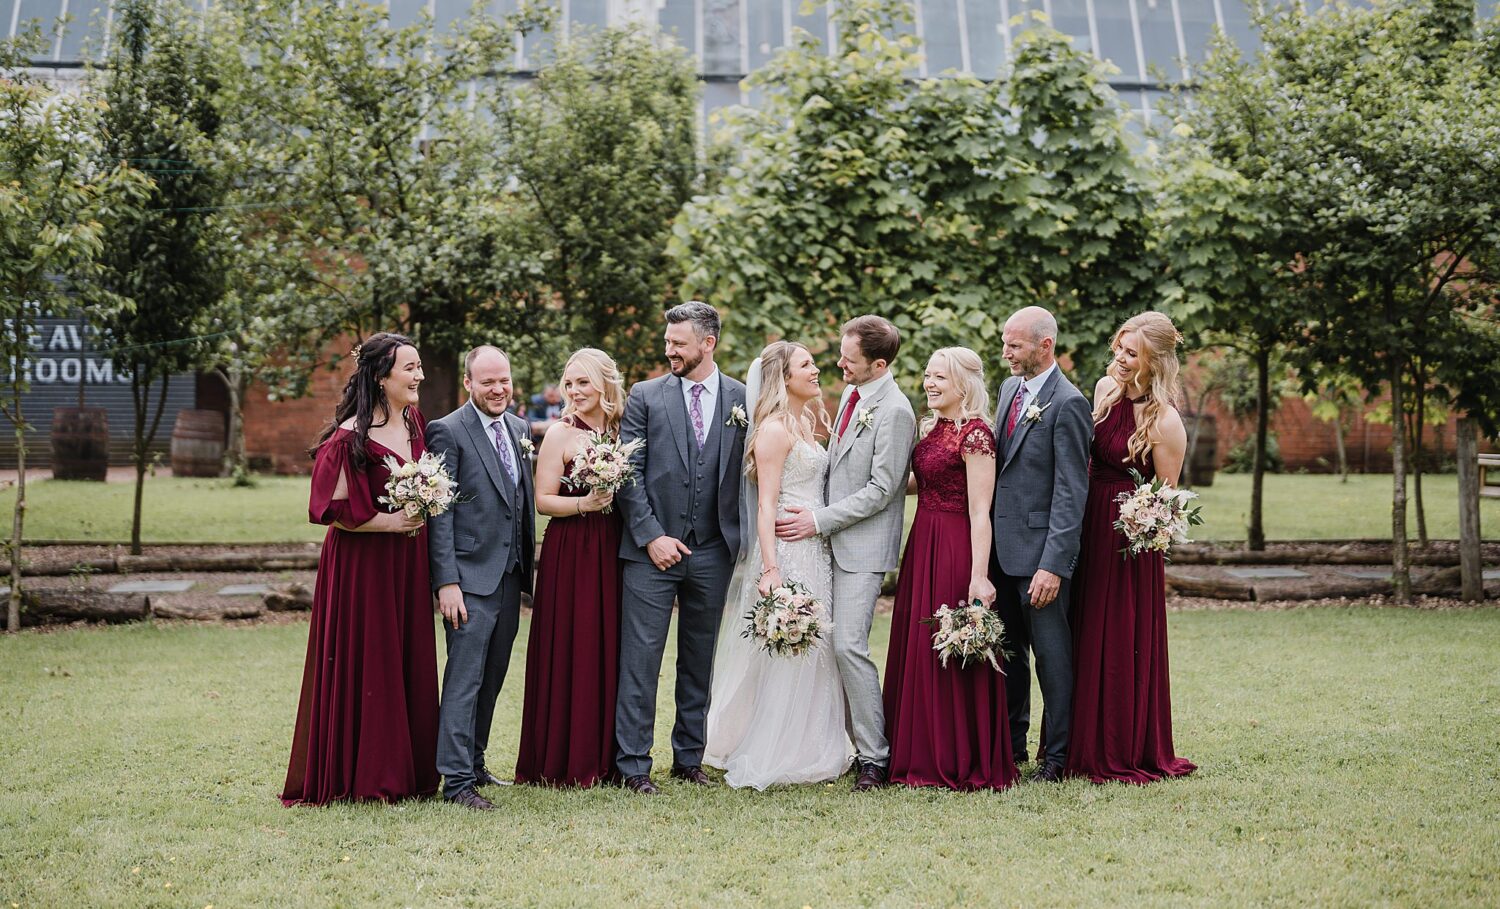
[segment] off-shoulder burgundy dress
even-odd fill
[[[1073,577],[1074,595],[1071,616],[1074,642],[1075,690],[1066,775],[1087,777],[1098,783],[1113,780],[1141,783],[1192,773],[1196,765],[1174,754],[1171,718],[1163,553],[1122,554],[1127,540],[1113,526],[1120,513],[1115,497],[1136,487],[1128,469],[1134,468],[1145,480],[1156,474],[1149,448],[1142,461],[1131,459],[1127,443],[1136,426],[1133,402],[1125,398],[1116,404],[1096,427],[1091,453],[1090,484],[1083,524],[1079,565]]]
[[[918,504],[899,573],[883,692],[888,737],[891,745],[890,781],[911,786],[940,786],[959,790],[1004,789],[1018,779],[1009,737],[1004,676],[985,662],[960,669],[955,661],[943,669],[931,645],[933,626],[921,623],[941,606],[966,603],[971,572],[971,551],[964,452],[995,456],[994,434],[983,420],[974,419],[959,430],[952,421],[942,420],[916,444],[912,459],[918,487]]]
[[[618,504],[611,513],[593,512],[549,519],[537,568],[536,592],[527,647],[525,691],[516,782],[547,785],[589,787],[612,777],[622,594],[619,549],[623,528]],[[588,489],[571,490],[564,484],[559,495],[585,497]],[[572,414],[570,424],[587,431],[589,426]],[[571,475],[572,461],[566,461],[563,477]]]
[[[337,800],[393,800],[436,793],[439,781],[435,766],[438,694],[434,623],[425,526],[416,536],[386,532],[350,532],[331,525],[323,543],[315,586],[302,688],[282,802],[320,805]],[[385,508],[377,503],[389,476],[384,457],[417,458],[424,452],[424,419],[413,409],[417,433],[410,452],[392,452],[373,440],[367,442],[368,460],[363,470],[354,466],[351,450],[354,433],[339,428],[316,452],[308,514],[314,523],[359,527]],[[336,501],[332,498],[341,474],[346,480],[348,499]]]

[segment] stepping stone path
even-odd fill
[[[1309,577],[1308,573],[1296,568],[1269,566],[1265,567],[1227,568],[1224,573],[1242,579],[1302,578]]]
[[[108,593],[180,593],[185,592],[193,588],[196,582],[192,580],[138,580],[118,583],[108,589]]]
[[[242,584],[225,586],[216,591],[216,595],[223,596],[263,596],[270,592],[270,586],[263,584]]]

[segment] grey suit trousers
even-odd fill
[[[1057,599],[1041,609],[1032,607],[1028,594],[1031,576],[1019,577],[1004,574],[992,559],[991,578],[997,589],[996,609],[1006,627],[1006,649],[1011,652],[1004,662],[1009,724],[1013,751],[1018,762],[1025,760],[1027,753],[1026,741],[1030,723],[1031,655],[1035,655],[1036,671],[1043,699],[1041,763],[1063,766],[1069,745],[1074,681],[1071,628],[1069,623],[1070,579],[1062,579]]]
[[[485,758],[496,701],[505,678],[519,624],[521,581],[519,569],[506,572],[495,592],[486,597],[463,593],[469,620],[455,629],[444,621],[447,655],[439,713],[437,769],[444,777],[444,796],[451,797],[476,784],[478,770],[485,769]]]
[[[848,572],[834,565],[831,614],[833,626],[832,643],[846,698],[849,734],[854,743],[860,760],[886,766],[889,762],[889,744],[886,734],[879,672],[869,653],[869,638],[876,602],[885,575],[881,572]]]
[[[693,553],[664,572],[648,561],[624,560],[619,679],[615,719],[617,768],[624,778],[650,774],[659,677],[675,599],[679,609],[675,696],[676,718],[671,740],[674,766],[700,767],[706,742],[706,720],[710,696],[713,655],[734,563],[725,544],[721,541],[701,546],[691,546]]]

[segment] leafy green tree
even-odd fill
[[[1127,148],[1123,110],[1105,82],[1103,64],[1049,28],[1033,28],[1019,38],[1008,77],[989,84],[964,76],[908,81],[919,57],[908,5],[895,0],[857,0],[832,10],[838,44],[831,55],[806,31],[749,80],[751,89],[765,93],[762,108],[730,112],[718,143],[730,147],[730,164],[716,190],[686,205],[674,231],[672,251],[684,265],[686,292],[723,305],[740,327],[733,359],[748,361],[765,337],[829,338],[843,319],[874,310],[892,318],[918,353],[957,342],[982,348],[995,342],[1010,310],[1035,302],[1057,309],[1078,370],[1102,364],[1108,337],[1125,315],[1151,301],[1145,215],[1149,194]]]
[[[515,178],[515,207],[526,225],[519,233],[536,244],[535,256],[543,264],[530,297],[535,311],[556,325],[552,334],[609,350],[628,377],[641,378],[660,361],[655,336],[658,313],[676,299],[680,273],[666,252],[672,220],[699,184],[695,128],[698,87],[692,57],[674,45],[662,47],[636,28],[573,31],[568,41],[553,43],[538,61],[535,79],[519,87],[499,82],[486,99],[498,127],[500,169]],[[545,356],[553,378],[562,362]]]
[[[0,159],[0,329],[0,410],[14,427],[18,471],[16,497],[6,549],[9,562],[9,587],[6,628],[16,632],[20,623],[22,538],[26,509],[26,416],[21,401],[28,384],[21,364],[32,355],[37,316],[72,306],[61,278],[78,280],[93,272],[115,222],[132,220],[143,203],[148,181],[126,165],[97,167],[97,122],[102,108],[96,97],[64,97],[27,75],[23,64],[41,37],[33,28],[14,41],[0,43]]]
[[[208,151],[220,123],[213,97],[219,81],[210,50],[187,9],[174,1],[126,0],[118,10],[118,36],[99,78],[106,109],[99,124],[102,132],[100,157],[106,166],[122,163],[137,167],[153,180],[148,205],[105,237],[96,284],[121,304],[94,308],[94,319],[118,369],[129,374],[134,414],[133,457],[136,474],[131,537],[131,553],[141,552],[141,509],[149,449],[160,427],[171,376],[199,366],[207,351],[197,336],[203,314],[224,295],[224,262],[212,216],[224,199],[224,187]]]

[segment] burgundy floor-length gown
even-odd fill
[[[1115,780],[1142,784],[1195,771],[1192,762],[1175,756],[1172,738],[1163,553],[1121,554],[1127,541],[1113,526],[1120,511],[1115,497],[1136,487],[1127,470],[1133,468],[1147,480],[1156,473],[1149,449],[1143,461],[1129,459],[1128,441],[1136,426],[1133,402],[1119,401],[1096,427],[1091,453],[1090,484],[1082,530],[1080,565],[1075,573],[1071,621],[1074,639],[1075,686],[1071,738],[1065,773],[1102,782]]]
[[[527,653],[525,691],[516,782],[545,785],[589,787],[612,777],[622,589],[619,550],[623,526],[618,506],[610,513],[596,512],[552,518],[548,523],[540,555]],[[564,484],[561,496],[585,496],[588,489],[570,490]],[[568,418],[572,425],[586,431],[590,428],[574,415]],[[571,459],[564,468],[564,478],[572,473]]]
[[[900,569],[884,683],[883,697],[891,752],[889,775],[891,782],[913,786],[940,786],[958,790],[1005,789],[1018,779],[1008,728],[1004,676],[986,662],[961,669],[953,660],[943,669],[931,645],[932,625],[921,623],[941,606],[965,603],[972,569],[966,474],[961,451],[995,456],[994,434],[983,420],[968,421],[960,434],[952,421],[942,420],[914,447],[913,462],[918,488],[918,504]]]
[[[434,795],[440,780],[435,768],[438,708],[438,688],[433,611],[425,527],[416,536],[386,532],[352,532],[330,526],[322,547],[314,595],[302,689],[282,802],[288,805],[326,803],[339,800],[393,800]],[[391,453],[405,461],[407,453],[390,451],[371,439],[367,443],[368,462],[362,471],[353,465],[351,450],[354,433],[339,428],[316,452],[309,511],[312,522],[356,527],[376,516],[389,473],[383,462]],[[412,410],[418,430],[409,457],[420,457],[424,449],[422,417]],[[341,474],[347,481],[348,500],[332,498]]]

